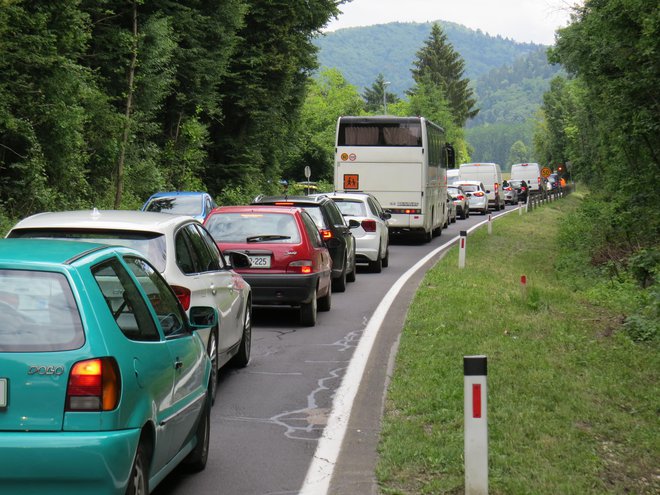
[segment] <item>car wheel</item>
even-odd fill
[[[351,273],[350,271],[347,275],[347,282],[349,282],[351,283],[356,281],[356,272],[355,255],[353,258],[353,263]]]
[[[188,455],[184,461],[189,470],[195,472],[202,471],[206,466],[208,457],[210,438],[210,408],[208,404],[208,399],[204,403],[195,434],[197,442],[196,445]]]
[[[331,287],[328,287],[327,294],[324,296],[318,299],[317,306],[318,311],[329,311],[331,308],[331,298],[332,292]]]
[[[465,208],[461,210],[461,214],[460,218],[463,219],[463,220],[467,218],[467,211]]]
[[[300,309],[300,320],[302,325],[307,326],[315,326],[317,318],[317,294],[315,289],[310,302],[301,304]]]
[[[381,249],[380,245],[379,247],[376,259],[375,261],[369,261],[368,265],[370,272],[375,273],[380,273],[382,270],[382,259],[380,253]]]
[[[209,381],[209,393],[212,406],[215,401],[217,389],[218,371],[218,348],[217,343],[218,336],[217,327],[213,328],[209,336],[209,341],[207,347],[207,352],[211,362],[211,375]]]
[[[141,440],[138,445],[134,462],[132,467],[126,492],[126,495],[148,495],[148,465],[149,463],[143,443]]]
[[[347,262],[345,259],[344,264],[342,272],[340,276],[332,280],[332,290],[335,292],[343,292],[346,290],[347,276],[346,270],[347,268]]]
[[[389,266],[389,247],[387,247],[386,250],[385,255],[382,259],[382,267],[386,267],[385,268]]]
[[[246,367],[250,359],[251,351],[251,306],[251,301],[248,301],[246,305],[241,342],[237,354],[232,357],[231,364],[232,366],[240,368]]]

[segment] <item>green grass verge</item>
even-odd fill
[[[622,317],[605,303],[595,303],[555,270],[558,228],[563,216],[578,206],[581,196],[574,194],[523,215],[514,212],[494,222],[491,236],[484,227],[468,237],[466,267],[459,270],[456,246],[426,276],[412,304],[402,334],[393,378],[389,387],[379,449],[378,481],[383,494],[459,494],[464,492],[463,427],[463,355],[484,354],[488,356],[489,493],[494,494],[547,494],[660,493],[659,396],[657,382],[660,363],[657,345],[633,344],[621,329]],[[528,279],[526,295],[521,291],[520,278],[524,274]]]

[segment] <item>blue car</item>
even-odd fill
[[[157,271],[137,252],[127,248],[70,241],[27,239],[1,239],[0,252],[0,492],[10,494],[147,494],[175,467],[184,462],[192,470],[204,469],[209,451],[210,401],[208,394],[211,363],[197,330],[217,325],[217,310],[210,307],[192,307],[189,320],[174,293]]]
[[[140,210],[145,211],[158,212],[191,216],[203,222],[211,210],[217,206],[214,200],[208,193],[204,192],[173,191],[175,192],[159,192],[152,195],[144,204]]]

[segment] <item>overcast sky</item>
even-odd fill
[[[387,23],[392,22],[425,22],[441,20],[454,22],[472,29],[478,29],[493,36],[499,35],[520,42],[531,42],[549,45],[554,44],[554,33],[557,28],[566,26],[570,18],[570,6],[575,4],[578,0],[353,0],[340,6],[341,13],[337,19],[328,23],[327,30]]]

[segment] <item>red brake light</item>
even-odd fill
[[[191,291],[187,288],[179,286],[171,286],[175,294],[182,306],[185,311],[189,310],[191,298]]]
[[[333,238],[333,234],[331,230],[325,229],[320,229],[320,233],[323,240],[328,240]]]
[[[308,274],[313,273],[313,264],[311,260],[298,260],[290,263],[287,268],[287,273]]]
[[[116,361],[112,358],[106,357],[77,362],[72,368],[69,377],[66,398],[66,411],[108,411],[116,408],[119,401],[120,391],[120,377]]]
[[[361,222],[362,229],[366,232],[376,232],[376,228],[377,226],[376,221],[371,219],[366,219]]]
[[[476,191],[478,192],[474,192],[473,195],[474,196],[480,197],[484,196],[484,193],[481,191]]]
[[[462,201],[466,198],[465,197],[464,195],[460,195],[460,193],[457,197],[458,200]]]
[[[498,183],[494,183],[494,187],[495,193],[497,193],[499,189],[499,185]]]
[[[295,204],[292,202],[275,202],[274,205],[279,206],[292,206]]]

